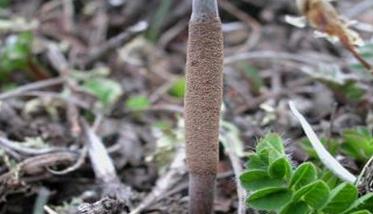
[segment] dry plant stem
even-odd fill
[[[350,30],[345,22],[341,20],[341,17],[333,6],[329,1],[325,0],[297,0],[296,2],[299,9],[306,18],[310,24],[312,26],[318,30],[327,34],[331,36],[337,37],[345,48],[350,51],[353,55],[367,70],[372,72],[372,66],[368,62],[364,60],[360,53],[357,51],[356,47],[361,39],[357,34]]]
[[[346,182],[352,183],[356,183],[355,182],[357,178],[346,169],[327,151],[318,138],[316,134],[313,130],[312,128],[300,112],[296,109],[295,104],[291,101],[289,101],[289,106],[293,114],[300,123],[313,148],[321,161],[327,169],[328,169],[335,175],[342,180]]]
[[[23,146],[22,145],[22,144],[12,141],[4,137],[1,137],[0,135],[0,147],[3,149],[9,149],[25,156],[42,155],[48,153],[58,152],[62,152],[66,151],[67,153],[67,150],[63,148],[44,148],[46,149],[40,148],[36,149]]]
[[[63,163],[67,164],[75,162],[78,157],[76,153],[70,152],[53,152],[55,153],[50,153],[41,155],[34,157],[29,158],[19,163],[14,169],[15,169],[1,175],[0,176],[0,183],[6,183],[9,179],[13,179],[12,175],[13,176],[16,173],[24,175],[30,175],[28,176],[40,174],[45,173],[47,168],[55,166]]]
[[[56,45],[52,44],[48,45],[48,50],[47,55],[52,65],[59,73],[61,77],[65,80],[65,84],[64,88],[69,94],[73,93],[74,89],[74,88],[78,87],[70,81],[69,80],[69,76],[71,72],[67,61]],[[79,111],[77,107],[77,106],[70,102],[66,102],[67,107],[66,116],[69,122],[71,132],[74,137],[78,137],[79,136],[81,132],[81,128],[79,124]]]
[[[252,17],[245,12],[244,12],[237,7],[232,3],[226,0],[222,0],[221,2],[220,0],[220,6],[229,13],[245,23],[250,27],[252,32],[247,41],[238,51],[243,51],[249,49],[251,49],[257,45],[261,35],[261,28],[259,23]]]
[[[91,163],[96,177],[100,182],[107,183],[113,182],[115,180],[119,180],[112,160],[107,153],[105,148],[102,142],[91,127],[89,127],[87,123],[83,119],[82,125],[86,138],[88,141],[88,151]]]
[[[330,56],[328,56],[320,54],[317,56],[312,56],[304,54],[294,54],[286,52],[263,51],[255,51],[251,52],[240,53],[230,56],[226,57],[224,63],[226,65],[230,65],[237,62],[244,60],[256,60],[254,59],[277,61],[281,60],[282,61],[292,61],[301,63],[306,64],[311,66],[315,66],[320,64],[323,65],[329,65],[334,62],[335,62],[336,58],[330,58]],[[338,64],[339,63],[334,63],[334,64]]]
[[[213,209],[213,201],[218,159],[218,144],[219,126],[220,108],[222,100],[223,60],[223,40],[220,21],[217,10],[217,4],[216,0],[193,0],[193,11],[189,26],[189,37],[187,55],[187,62],[186,81],[187,87],[185,99],[186,151],[188,165],[190,174],[189,179],[189,213],[211,213]]]
[[[361,1],[357,3],[347,10],[346,13],[342,13],[347,17],[353,18],[354,17],[361,15],[373,7],[373,1],[369,0],[364,0],[366,1]]]
[[[82,119],[81,121],[84,134],[88,144],[88,153],[94,173],[95,173],[96,179],[101,185],[102,189],[102,195],[107,196],[118,199],[128,205],[131,194],[131,188],[121,183],[114,166],[114,164],[106,149],[98,135],[96,134],[94,129],[96,129],[99,123],[97,121],[101,120],[102,116],[97,116],[96,120],[93,128],[89,127],[87,122]]]
[[[240,158],[235,154],[235,152],[230,149],[228,149],[227,152],[233,169],[235,177],[236,183],[237,192],[238,202],[238,206],[237,213],[240,214],[245,214],[246,212],[246,206],[245,202],[246,198],[246,193],[241,184],[239,177],[243,170],[240,162]]]
[[[139,213],[153,204],[165,197],[167,197],[167,191],[173,186],[177,183],[180,182],[180,178],[185,175],[186,169],[184,160],[185,160],[185,147],[179,147],[167,173],[165,174],[157,180],[156,185],[153,189],[143,200],[136,208],[132,210],[130,214],[135,214]]]
[[[84,67],[85,66],[89,65],[100,59],[106,55],[110,51],[114,50],[123,44],[130,41],[131,40],[141,33],[145,31],[148,27],[148,23],[144,21],[141,21],[128,28],[128,30],[121,33],[107,41],[108,42],[98,47],[93,49],[88,55],[86,59],[84,59],[82,63]]]
[[[11,98],[15,96],[19,96],[19,95],[29,91],[53,86],[65,83],[63,78],[54,78],[52,79],[44,80],[36,82],[31,83],[17,88],[8,92],[2,93],[0,95],[0,100],[3,100]]]

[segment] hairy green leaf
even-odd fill
[[[352,156],[356,159],[362,161],[369,159],[373,154],[373,137],[369,130],[366,128],[360,127],[358,128],[345,130],[343,134],[344,140],[344,144],[342,145],[346,153]]]
[[[302,187],[316,180],[317,176],[317,174],[315,166],[311,163],[304,163],[299,166],[298,167],[291,178],[290,183],[290,187],[291,187],[295,190],[297,190]]]
[[[297,201],[299,202],[292,202],[290,203],[280,211],[280,214],[306,214],[310,213],[311,210],[306,203],[302,201]]]
[[[247,200],[247,202],[251,207],[262,210],[279,210],[291,200],[292,194],[287,188],[266,188],[257,191],[251,194]]]
[[[369,210],[373,210],[373,193],[367,193],[355,201],[352,205],[345,213],[349,213],[353,211],[364,210],[364,209]]]
[[[267,150],[268,152],[268,157],[269,163],[271,163],[279,158],[284,156],[285,155],[284,148],[282,140],[280,136],[276,134],[268,134],[262,139],[261,139],[256,148],[257,152],[261,153],[263,150]]]
[[[329,213],[340,213],[348,209],[351,204],[357,199],[358,193],[357,189],[354,185],[347,183],[342,183],[332,190],[330,194],[330,198],[327,204],[323,209],[324,212]]]
[[[275,161],[271,164],[270,165],[268,171],[270,176],[274,178],[278,178],[281,179],[285,177],[286,178],[290,177],[290,176],[292,172],[292,168],[290,163],[286,156],[281,158],[280,158]]]
[[[325,205],[329,197],[330,190],[328,186],[324,181],[320,180],[316,180],[316,181],[305,186],[296,191],[293,198],[294,201],[302,200],[307,204],[313,208],[315,209],[319,209]]]
[[[356,211],[349,214],[372,214],[370,211],[366,210],[359,210],[361,211]]]
[[[268,167],[268,160],[267,160],[261,156],[257,154],[253,154],[249,156],[249,160],[246,165],[247,168],[251,170],[256,170],[254,169],[260,170],[264,170],[266,171]]]
[[[284,182],[280,179],[278,179],[270,178],[267,172],[262,170],[251,170],[246,172],[245,172],[240,176],[240,180],[244,188],[251,191],[255,191],[263,188],[272,187],[280,187],[284,186]]]

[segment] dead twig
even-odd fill
[[[65,58],[56,45],[50,44],[48,46],[48,53],[47,55],[53,66],[59,73],[61,77],[65,80],[65,88],[69,94],[71,94],[77,86],[71,81],[69,81],[70,69],[66,59]],[[81,128],[79,124],[79,111],[77,108],[77,106],[70,102],[67,102],[67,107],[66,116],[68,119],[71,131],[73,136],[78,137],[81,133]]]
[[[81,121],[83,132],[88,144],[88,153],[96,179],[100,184],[103,192],[102,195],[105,196],[109,196],[125,203],[128,207],[130,199],[131,191],[130,187],[123,185],[118,177],[113,163],[106,149],[101,140],[97,135],[94,130],[90,127],[86,121],[82,119]]]
[[[330,60],[330,56],[320,57],[317,58],[298,54],[293,54],[285,52],[262,51],[254,51],[256,52],[251,52],[241,53],[227,57],[225,58],[224,63],[225,65],[229,65],[236,62],[243,60],[258,59],[284,60],[289,60],[297,62],[303,63],[314,66],[316,65],[325,64],[335,63],[335,60],[331,59]]]
[[[52,173],[52,174],[59,175],[64,175],[74,171],[80,168],[84,163],[86,156],[87,158],[88,151],[88,147],[86,146],[84,146],[81,151],[78,159],[74,164],[63,170],[59,171],[48,168],[48,171]]]
[[[74,7],[73,0],[64,0],[63,3],[63,21],[64,27],[66,32],[70,33],[74,32],[75,27],[74,22]]]
[[[166,194],[170,187],[174,186],[175,184],[179,182],[181,177],[186,174],[185,155],[185,147],[181,145],[178,149],[175,155],[175,157],[169,168],[168,172],[158,179],[154,188],[143,200],[136,208],[132,210],[130,214],[135,214],[139,213],[147,208],[153,204],[159,201],[167,195]]]
[[[107,41],[106,43],[94,49],[90,52],[85,60],[83,60],[82,64],[83,66],[87,66],[100,59],[106,54],[111,51],[114,50],[123,44],[131,40],[137,36],[139,34],[143,32],[147,29],[148,25],[148,23],[144,21],[141,21],[136,24],[128,29],[128,30],[121,33]]]
[[[245,203],[246,197],[246,193],[245,189],[241,186],[241,183],[239,178],[243,170],[243,169],[240,158],[234,150],[234,145],[232,144],[239,143],[241,142],[233,142],[236,140],[228,135],[224,134],[226,132],[222,131],[221,130],[221,135],[224,135],[225,141],[228,145],[225,147],[225,151],[229,158],[232,166],[235,178],[236,188],[238,200],[238,208],[237,213],[240,214],[245,214],[246,212],[246,207]]]
[[[369,0],[364,0],[366,1],[362,1],[356,4],[352,7],[350,8],[344,13],[343,14],[348,17],[354,17],[358,16],[362,14],[373,7],[373,1]]]
[[[73,97],[67,97],[59,93],[43,91],[29,91],[31,92],[26,92],[18,94],[16,94],[11,98],[20,97],[33,97],[48,98],[52,98],[60,100],[67,103],[71,103],[83,109],[90,110],[92,110],[91,105],[88,103]]]
[[[246,51],[254,47],[258,42],[260,38],[261,34],[261,27],[258,21],[253,18],[246,13],[242,11],[233,4],[226,0],[221,0],[219,3],[222,8],[232,15],[237,17],[237,18],[245,23],[252,29],[252,33],[251,33],[249,38],[243,48],[239,48],[241,49],[240,51],[246,50]]]
[[[26,85],[21,86],[13,90],[6,92],[0,94],[0,100],[5,100],[14,97],[18,96],[26,92],[33,91],[31,90],[36,90],[53,86],[65,83],[63,78],[54,78],[52,79],[44,80],[36,82],[31,83]]]
[[[75,162],[78,157],[76,153],[72,152],[55,152],[51,153],[45,154],[26,159],[18,164],[10,171],[0,176],[0,183],[5,184],[11,184],[15,182],[17,183],[18,179],[23,177],[23,176],[27,175],[31,176],[41,174],[45,172],[47,167],[53,167],[62,164],[69,164]],[[11,181],[14,180],[14,182]]]
[[[4,149],[6,148],[14,151],[23,155],[30,156],[41,155],[49,153],[58,152],[62,152],[67,151],[67,149],[59,148],[30,148],[23,146],[20,144],[16,142],[14,142],[4,137],[0,137],[0,147]]]

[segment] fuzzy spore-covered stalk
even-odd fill
[[[189,24],[189,37],[187,51],[186,82],[187,86],[185,101],[185,111],[187,159],[190,174],[189,179],[189,213],[211,213],[213,209],[213,203],[218,157],[218,144],[219,126],[220,108],[222,100],[223,74],[223,38],[221,28],[221,23],[218,12],[216,0],[193,0],[193,6],[192,15]]]

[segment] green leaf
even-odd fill
[[[14,70],[21,69],[19,70],[27,68],[28,61],[31,56],[31,52],[32,40],[33,37],[31,32],[24,32],[17,35],[18,36],[11,35],[6,43],[4,48],[2,49],[0,61],[0,78],[4,78],[8,73]]]
[[[0,0],[0,8],[5,8],[9,6],[10,2],[10,0]]]
[[[173,84],[169,91],[169,94],[174,97],[179,98],[183,98],[185,93],[185,78],[181,78],[183,79],[180,79],[173,83]]]
[[[271,164],[270,165],[268,171],[270,176],[274,178],[278,178],[281,179],[285,177],[286,178],[290,177],[292,170],[291,165],[289,162],[289,161],[286,156],[281,158],[280,158],[275,161]]]
[[[260,150],[262,151],[257,151],[257,155],[259,156],[262,161],[266,163],[267,167],[269,166],[269,159],[270,153],[269,155],[270,151],[269,153],[270,149],[268,148],[264,149]]]
[[[307,162],[309,163],[304,163],[299,166],[298,167],[291,178],[290,183],[290,187],[294,189],[295,190],[297,190],[302,187],[316,180],[317,176],[317,174],[315,166],[311,163]]]
[[[349,213],[353,211],[364,210],[373,210],[373,193],[368,193],[363,196],[357,199],[352,205],[345,213]]]
[[[251,207],[262,210],[279,210],[291,200],[292,194],[287,188],[265,188],[267,189],[262,189],[255,192],[248,197],[247,202]]]
[[[95,95],[103,106],[112,105],[120,97],[122,93],[122,89],[120,85],[115,81],[105,78],[93,78],[85,81],[83,85],[83,88],[89,92]]]
[[[268,134],[262,139],[261,139],[256,148],[257,152],[259,152],[259,153],[264,150],[267,150],[268,152],[269,163],[271,163],[279,158],[283,157],[285,155],[284,148],[282,140],[280,136],[276,134]]]
[[[370,211],[366,210],[359,210],[361,211],[356,211],[349,214],[372,214]]]
[[[320,175],[321,179],[322,180],[327,183],[330,188],[335,188],[338,183],[339,180],[338,179],[333,173],[328,170],[323,170]]]
[[[134,111],[138,110],[142,110],[147,108],[150,107],[151,103],[151,102],[147,97],[143,96],[133,96],[135,97],[130,97],[126,102],[126,107],[130,110],[134,110]]]
[[[364,90],[354,81],[350,80],[345,83],[346,84],[341,85],[335,84],[329,84],[329,87],[333,89],[335,92],[343,95],[348,99],[352,101],[357,101],[361,100],[361,99],[364,94]]]
[[[251,191],[255,191],[263,188],[272,187],[282,187],[286,184],[280,179],[274,179],[269,177],[266,171],[258,170],[251,170],[246,172],[245,172],[240,176],[240,180],[244,188]]]
[[[259,74],[258,70],[250,65],[246,63],[241,63],[240,66],[244,71],[244,74],[249,78],[251,90],[255,93],[259,93],[261,88],[265,85],[264,84],[263,80]]]
[[[340,147],[340,145],[338,141],[334,139],[329,139],[321,138],[320,141],[327,149],[332,155],[336,155],[337,154]],[[300,145],[305,152],[313,159],[318,159],[318,155],[317,154],[313,148],[308,138],[305,138]]]
[[[373,154],[373,137],[369,130],[368,129],[363,127],[358,128],[345,130],[343,134],[344,140],[343,148],[346,153],[352,156],[356,159],[362,161],[369,159]]]
[[[297,202],[292,202],[290,203],[280,211],[280,214],[306,214],[310,213],[311,210],[305,202],[301,201]]]
[[[13,90],[17,88],[17,84],[16,84],[12,82],[8,83],[4,83],[1,87],[0,85],[0,91],[8,91]]]
[[[264,170],[266,171],[268,167],[268,160],[267,160],[261,156],[257,154],[253,154],[249,156],[249,159],[246,165],[246,167],[250,170]]]
[[[373,43],[369,43],[367,44],[366,44],[363,46],[359,48],[359,50],[363,58],[372,59],[373,59]]]
[[[165,23],[165,19],[167,19],[168,15],[172,5],[173,0],[162,0],[159,5],[160,6],[156,9],[156,12],[154,16],[151,20],[152,20],[152,24],[151,22],[150,27],[147,33],[147,37],[150,41],[155,43],[157,40],[163,24]]]
[[[321,210],[327,213],[341,213],[349,208],[350,205],[356,200],[358,196],[358,192],[356,187],[354,185],[347,183],[343,183],[339,185],[336,188],[331,191],[329,200],[326,206]]]
[[[324,206],[328,199],[330,190],[328,186],[325,182],[321,180],[318,180],[305,186],[296,191],[293,198],[294,201],[302,200],[310,206],[315,209],[319,209]]]

